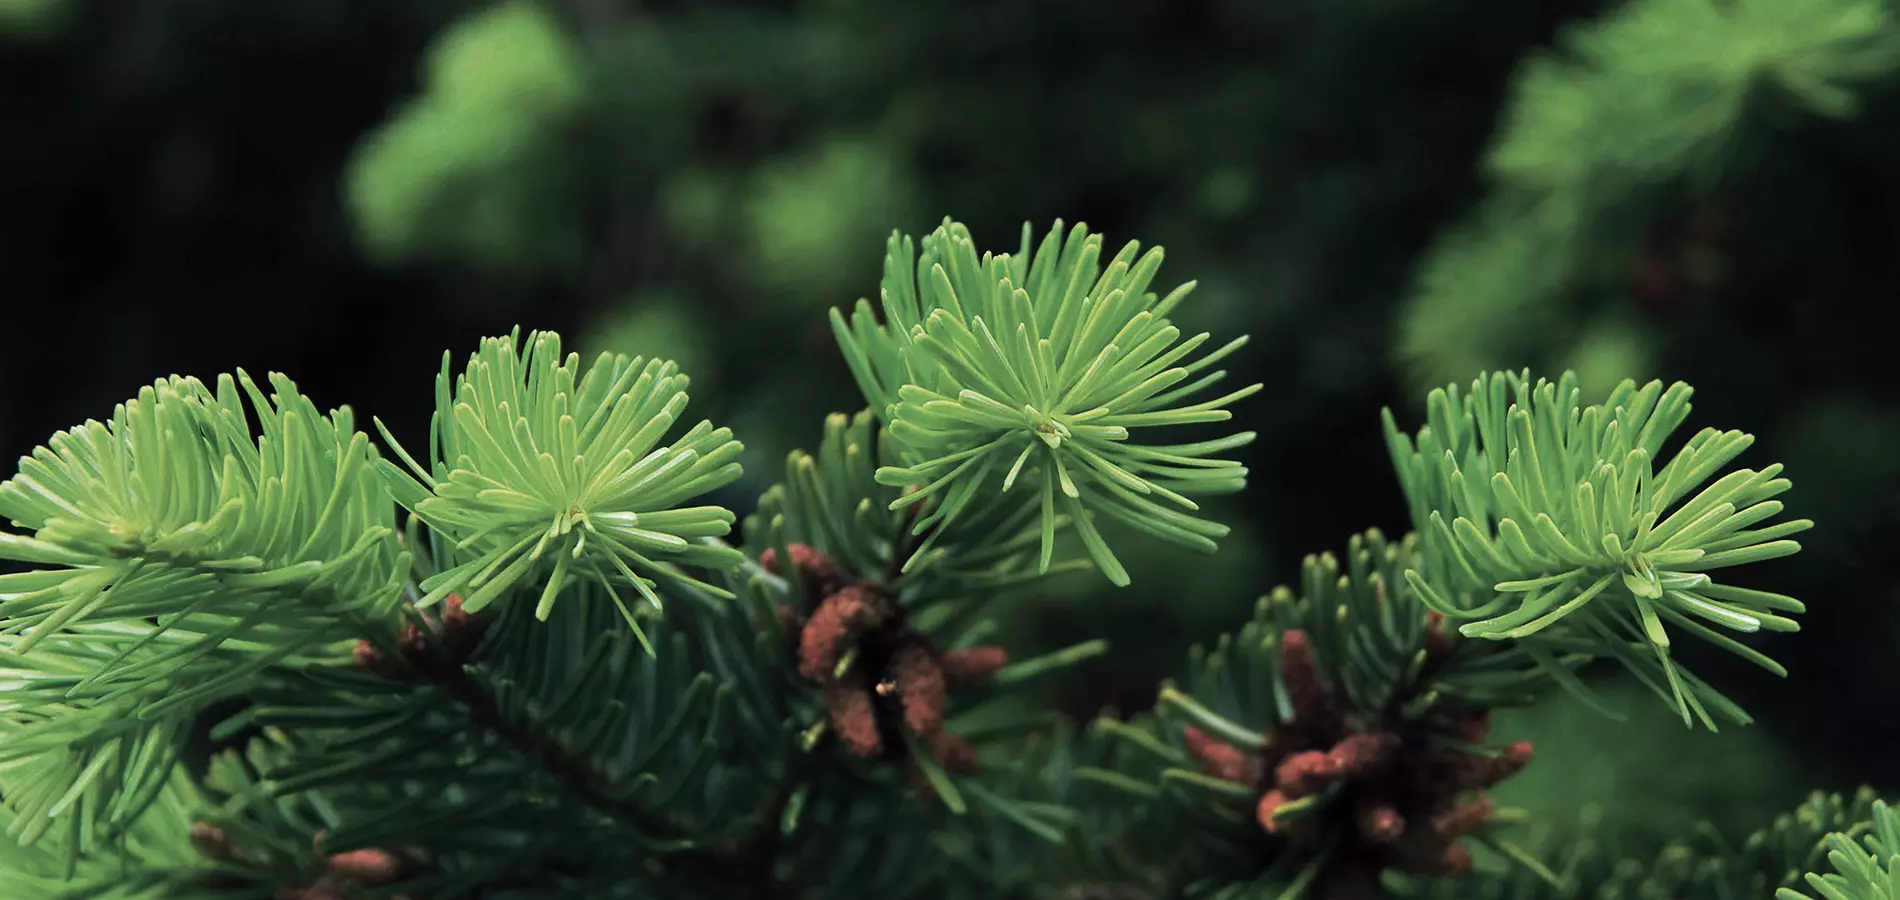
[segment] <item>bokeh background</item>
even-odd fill
[[[583,350],[671,355],[695,376],[694,411],[734,428],[749,446],[748,478],[719,499],[743,513],[827,414],[860,402],[832,342],[824,311],[875,295],[886,236],[958,217],[991,249],[1013,249],[1022,223],[1063,220],[1169,248],[1162,280],[1201,283],[1180,316],[1189,328],[1254,336],[1233,375],[1269,386],[1237,413],[1255,431],[1250,490],[1216,510],[1235,531],[1213,558],[1126,541],[1135,583],[1121,591],[1088,577],[1053,583],[1010,604],[1003,640],[1021,652],[1106,635],[1117,649],[1038,698],[1078,713],[1144,707],[1190,646],[1242,621],[1253,599],[1359,528],[1406,528],[1377,423],[1384,405],[1415,428],[1427,389],[1494,367],[1575,368],[1596,398],[1622,377],[1684,379],[1699,389],[1692,421],[1759,435],[1742,465],[1787,464],[1794,512],[1818,520],[1801,556],[1760,567],[1751,585],[1805,598],[1804,633],[1758,642],[1793,672],[1785,682],[1695,648],[1688,654],[1760,720],[1715,736],[1686,731],[1658,701],[1601,673],[1632,713],[1620,726],[1558,701],[1510,716],[1506,729],[1538,740],[1541,761],[1512,785],[1509,799],[1559,819],[1592,802],[1640,840],[1684,833],[1698,818],[1750,830],[1812,788],[1900,785],[1900,580],[1886,568],[1900,544],[1900,413],[1892,307],[1900,258],[1900,30],[1883,0],[761,0],[469,2],[465,0],[0,0],[0,456],[10,460],[163,375],[284,370],[323,405],[347,403],[407,436],[425,430],[439,356],[516,325],[559,330]]]

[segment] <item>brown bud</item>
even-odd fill
[[[1444,777],[1447,786],[1454,791],[1464,791],[1492,787],[1520,771],[1533,759],[1531,742],[1521,741],[1508,746],[1497,757],[1458,754],[1452,755],[1446,761]]]
[[[353,650],[353,661],[358,667],[371,671],[379,670],[382,660],[381,654],[374,645],[365,640],[358,640]]]
[[[398,680],[406,675],[405,667],[398,661],[386,656],[376,645],[364,640],[358,640],[353,650],[353,664],[362,669],[387,679]]]
[[[1259,759],[1223,742],[1217,740],[1191,725],[1182,729],[1187,751],[1199,761],[1205,774],[1224,781],[1251,786],[1261,778],[1263,765]]]
[[[366,848],[330,856],[329,862],[330,872],[338,877],[351,879],[365,885],[377,885],[386,884],[402,876],[404,865],[403,859],[388,851],[374,848]]]
[[[920,644],[910,643],[898,649],[891,662],[895,685],[902,705],[905,722],[917,735],[929,737],[941,731],[948,698],[948,688],[940,667],[927,649]]]
[[[478,645],[487,621],[464,610],[462,598],[452,593],[443,602],[439,620],[443,642],[453,658],[458,661],[464,660]]]
[[[1331,770],[1336,778],[1355,778],[1388,766],[1397,755],[1403,743],[1397,735],[1386,732],[1361,732],[1352,734],[1336,744],[1328,754]]]
[[[1532,762],[1535,756],[1533,744],[1529,741],[1518,741],[1507,747],[1503,758],[1513,774]]]
[[[1282,656],[1281,663],[1282,677],[1294,710],[1294,721],[1303,725],[1310,725],[1325,718],[1330,709],[1328,693],[1321,679],[1308,637],[1300,630],[1288,630],[1282,636]]]
[[[804,543],[792,543],[788,548],[792,563],[792,571],[786,571],[781,567],[776,548],[768,548],[759,555],[759,563],[762,568],[788,578],[796,576],[812,598],[821,598],[836,592],[852,580],[840,564],[830,556]]]
[[[1275,780],[1279,790],[1287,799],[1297,799],[1315,794],[1339,777],[1337,764],[1328,753],[1321,751],[1305,751],[1288,756],[1275,769]]]
[[[885,621],[890,614],[882,600],[866,589],[854,585],[849,586],[826,598],[814,613],[801,634],[798,665],[800,674],[807,679],[821,683],[830,679],[834,670],[848,648],[863,631]]]
[[[1502,756],[1490,761],[1488,784],[1493,785],[1516,774],[1533,761],[1535,755],[1532,743],[1528,741],[1518,741],[1506,747]]]
[[[1287,802],[1288,798],[1279,790],[1270,790],[1261,799],[1257,807],[1257,818],[1261,825],[1270,833],[1277,833],[1282,830],[1283,825],[1275,817],[1277,810]]]
[[[768,547],[758,555],[758,566],[767,572],[783,576],[789,574],[781,570],[779,563],[779,556],[776,548]]]
[[[1008,654],[1002,648],[991,646],[981,646],[950,651],[943,656],[942,665],[944,675],[952,684],[966,684],[980,681],[991,676],[1008,663]]]
[[[1494,803],[1487,797],[1480,796],[1472,800],[1459,803],[1432,818],[1431,829],[1443,839],[1457,838],[1472,833],[1489,820],[1495,809]]]
[[[875,759],[883,753],[876,716],[870,695],[860,679],[848,679],[843,682],[830,682],[824,686],[822,694],[831,728],[850,752],[864,759]]]

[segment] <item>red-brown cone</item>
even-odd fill
[[[850,752],[864,759],[874,759],[880,756],[883,750],[871,695],[861,678],[848,677],[842,681],[827,682],[822,689],[822,695],[832,729]]]
[[[1355,732],[1337,743],[1327,755],[1333,777],[1349,779],[1361,777],[1390,766],[1402,746],[1402,741],[1397,735],[1387,732]]]
[[[988,678],[1008,663],[1008,654],[1000,647],[980,646],[950,651],[944,654],[942,664],[944,677],[952,684],[969,684]]]
[[[781,568],[776,548],[768,548],[759,555],[759,563],[762,568],[788,578],[796,574],[810,597],[817,598],[827,597],[852,581],[841,565],[828,555],[804,543],[794,543],[788,546],[794,571],[785,571]]]
[[[1488,797],[1480,796],[1475,799],[1458,803],[1448,810],[1433,817],[1431,824],[1433,831],[1443,839],[1452,839],[1473,833],[1490,818],[1495,808],[1494,803]]]
[[[1278,789],[1267,791],[1262,797],[1257,807],[1257,818],[1261,825],[1270,833],[1278,833],[1281,829],[1281,825],[1274,817],[1277,810],[1287,802],[1288,798]]]
[[[395,854],[377,848],[366,848],[333,855],[329,860],[330,871],[334,875],[371,886],[386,884],[400,877],[405,867],[403,860]]]
[[[821,682],[829,678],[846,651],[864,631],[883,622],[889,615],[882,602],[872,592],[853,584],[827,597],[813,614],[801,634],[799,652],[799,672],[804,678]]]
[[[1341,837],[1340,863],[1322,876],[1317,897],[1358,896],[1336,891],[1355,875],[1390,868],[1425,876],[1460,872],[1471,866],[1471,854],[1458,840],[1482,829],[1495,816],[1494,804],[1482,795],[1472,796],[1522,769],[1532,759],[1531,745],[1520,741],[1495,754],[1480,749],[1491,727],[1488,710],[1440,712],[1418,721],[1396,721],[1383,710],[1352,709],[1322,677],[1308,635],[1295,629],[1282,634],[1280,677],[1295,714],[1266,734],[1262,746],[1238,748],[1218,740],[1194,727],[1183,728],[1184,743],[1207,775],[1231,782],[1260,786],[1255,818],[1264,830],[1299,847],[1312,847],[1329,836]],[[1442,618],[1433,615],[1428,623],[1428,657],[1452,646]],[[1325,802],[1286,816],[1288,804],[1306,804],[1323,795]]]
[[[899,648],[890,664],[904,713],[905,723],[918,735],[929,738],[942,730],[944,713],[948,700],[948,688],[941,669],[926,647],[912,643]]]
[[[1323,751],[1305,751],[1288,756],[1275,768],[1275,780],[1286,799],[1298,799],[1318,793],[1338,776],[1336,764],[1329,754]]]
[[[1288,630],[1282,636],[1282,679],[1288,693],[1294,713],[1294,722],[1303,725],[1313,724],[1326,715],[1330,707],[1328,691],[1320,678],[1310,644],[1306,635],[1301,630]]]
[[[451,657],[458,661],[464,660],[478,646],[486,621],[464,610],[462,597],[452,594],[444,600],[438,620],[443,642]]]
[[[1228,744],[1215,739],[1192,725],[1183,728],[1183,736],[1187,751],[1201,762],[1204,773],[1211,777],[1234,783],[1251,786],[1257,783],[1262,776],[1263,767],[1258,757],[1246,753]]]

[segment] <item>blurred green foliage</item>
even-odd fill
[[[8,39],[25,40],[50,37],[63,25],[73,6],[70,0],[0,0],[0,42]]]
[[[904,172],[888,150],[866,141],[832,140],[796,158],[766,164],[744,186],[744,219],[749,225],[753,257],[748,264],[756,269],[761,287],[773,293],[790,292],[794,300],[850,296],[863,280],[861,273],[842,270],[833,260],[850,257],[852,249],[879,244],[889,231],[889,223],[906,219],[911,206]]]
[[[1637,334],[1644,326],[1603,313],[1627,305],[1632,292],[1668,290],[1628,271],[1640,258],[1653,224],[1676,203],[1705,201],[1713,191],[1762,164],[1759,129],[1805,116],[1844,118],[1860,112],[1864,94],[1900,68],[1900,26],[1885,0],[1634,0],[1613,13],[1569,29],[1555,51],[1539,52],[1523,63],[1483,164],[1493,191],[1465,223],[1451,230],[1421,264],[1416,286],[1401,312],[1399,351],[1419,386],[1459,380],[1480,369],[1545,364],[1572,353],[1586,366],[1627,364],[1631,375],[1648,366],[1655,350]],[[1613,384],[1617,377],[1606,371],[1591,380]]]
[[[1500,804],[1525,808],[1537,822],[1575,825],[1577,812],[1594,804],[1601,817],[1590,826],[1619,834],[1634,847],[1655,847],[1692,832],[1698,821],[1721,822],[1739,832],[1757,827],[1805,796],[1815,786],[1790,777],[1795,762],[1783,745],[1788,736],[1774,732],[1772,724],[1712,732],[1684,728],[1681,721],[1636,680],[1607,673],[1591,682],[1607,704],[1627,716],[1620,722],[1579,713],[1570,697],[1551,696],[1537,706],[1500,717],[1496,736],[1503,741],[1531,740],[1537,752],[1536,763],[1491,792]],[[1696,760],[1693,765],[1677,765],[1676,760]]]
[[[570,189],[566,125],[586,102],[579,53],[546,10],[529,2],[510,2],[479,12],[445,31],[430,52],[425,91],[366,141],[349,174],[348,196],[367,250],[386,260],[445,259],[503,272],[572,269],[581,250],[577,198]]]
[[[709,363],[714,343],[706,332],[707,323],[692,313],[690,306],[665,293],[646,292],[627,298],[624,309],[617,309],[584,332],[583,358],[591,358],[605,352],[672,360],[693,379],[692,392],[700,396],[717,396],[717,367]]]

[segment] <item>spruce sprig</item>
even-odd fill
[[[191,840],[193,818],[212,802],[186,767],[176,767],[166,777],[156,799],[124,836],[125,858],[102,854],[69,860],[68,835],[57,831],[42,840],[25,844],[0,840],[0,890],[11,900],[237,900],[269,893],[269,886],[237,877],[226,867],[196,850]],[[0,806],[0,824],[13,833],[24,813]]]
[[[1129,576],[1098,530],[1097,514],[1171,542],[1212,553],[1227,527],[1189,514],[1200,508],[1190,497],[1237,492],[1244,486],[1246,469],[1217,455],[1253,441],[1252,431],[1189,444],[1147,445],[1129,440],[1136,429],[1229,420],[1229,405],[1260,390],[1259,383],[1197,403],[1188,398],[1225,378],[1225,370],[1205,371],[1246,343],[1242,337],[1188,362],[1210,336],[1205,333],[1185,339],[1167,317],[1195,287],[1191,281],[1160,297],[1149,291],[1164,252],[1131,241],[1102,266],[1103,239],[1077,223],[1064,238],[1059,220],[1033,252],[1027,223],[1018,254],[980,255],[966,227],[946,219],[915,251],[911,239],[893,234],[886,248],[881,324],[868,301],[860,300],[848,321],[836,308],[830,313],[837,339],[873,411],[885,420],[903,462],[876,472],[883,484],[921,486],[892,503],[894,508],[936,499],[935,507],[915,521],[916,535],[1005,501],[1020,481],[1040,505],[1043,570],[1051,564],[1059,514],[1066,514],[1097,564],[1116,585],[1127,585]]]
[[[1824,841],[1828,862],[1834,871],[1826,874],[1806,873],[1803,879],[1816,896],[1787,887],[1780,888],[1775,895],[1778,900],[1884,900],[1900,895],[1900,813],[1884,801],[1877,800],[1872,804],[1870,820],[1844,830],[1830,833]]]
[[[1779,900],[1816,900],[1794,888],[1819,878],[1831,886],[1819,892],[1819,900],[1886,900],[1891,894],[1868,889],[1879,882],[1872,865],[1884,865],[1896,845],[1878,837],[1879,794],[1865,785],[1851,794],[1814,792],[1803,802],[1752,833],[1737,832],[1730,823],[1701,822],[1690,832],[1658,848],[1634,845],[1625,834],[1604,825],[1602,808],[1587,806],[1572,825],[1540,821],[1530,845],[1535,853],[1552,858],[1562,881],[1554,885],[1525,870],[1475,871],[1457,878],[1412,879],[1391,886],[1393,896],[1405,900],[1623,900],[1627,898],[1669,898],[1673,900],[1732,900],[1773,897]],[[1850,854],[1838,875],[1819,876],[1811,873],[1843,848]],[[1873,859],[1856,842],[1863,840]]]
[[[424,468],[381,426],[385,439],[409,469],[384,461],[380,469],[397,501],[465,553],[457,563],[422,583],[424,607],[458,593],[466,610],[475,614],[530,577],[541,587],[535,615],[544,621],[569,577],[586,576],[605,586],[633,631],[646,641],[638,617],[612,585],[629,585],[656,610],[661,606],[659,583],[686,584],[728,599],[731,595],[684,572],[682,566],[729,569],[744,558],[734,550],[697,540],[728,534],[735,517],[721,506],[678,506],[739,478],[742,447],[729,430],[702,420],[669,444],[660,445],[687,404],[689,379],[669,361],[603,353],[584,373],[577,353],[562,359],[559,336],[549,332],[530,333],[525,354],[517,350],[519,330],[507,337],[486,339],[461,375],[451,377],[449,353],[436,382],[437,409],[431,422],[430,467]]]
[[[163,795],[196,715],[218,700],[244,692],[261,670],[337,659],[339,642],[394,614],[408,560],[395,539],[394,506],[368,466],[374,456],[347,407],[325,416],[283,375],[272,375],[270,397],[242,371],[218,378],[216,392],[195,378],[162,379],[116,408],[110,422],[91,421],[57,435],[20,462],[19,473],[0,485],[0,515],[31,536],[0,531],[0,558],[39,567],[0,576],[0,678],[8,698],[0,719],[0,769],[10,773],[4,786],[8,835],[24,844],[60,832],[68,862],[122,836]]]
[[[1421,565],[1406,574],[1420,596],[1472,638],[1521,641],[1538,658],[1551,661],[1555,651],[1591,650],[1617,659],[1673,705],[1689,725],[1692,715],[1714,730],[1712,712],[1742,724],[1750,720],[1739,707],[1673,661],[1671,628],[1701,637],[1781,676],[1785,668],[1709,626],[1741,632],[1798,630],[1790,617],[1805,608],[1791,597],[1715,581],[1708,572],[1794,554],[1801,544],[1787,538],[1813,526],[1806,518],[1765,524],[1784,510],[1777,497],[1791,487],[1778,464],[1717,474],[1754,442],[1749,434],[1706,428],[1689,439],[1658,469],[1665,443],[1690,412],[1688,384],[1622,382],[1602,404],[1583,407],[1574,374],[1533,383],[1528,372],[1484,374],[1462,398],[1454,385],[1429,395],[1427,424],[1414,440],[1400,432],[1389,409],[1383,414],[1388,445],[1426,550]],[[1560,682],[1598,706],[1586,688],[1551,665]]]
[[[67,627],[187,611],[202,617],[240,616],[261,603],[291,597],[325,606],[334,614],[386,614],[395,600],[400,556],[387,495],[367,471],[371,454],[347,407],[324,417],[288,378],[273,374],[270,398],[242,371],[219,378],[215,393],[199,380],[177,376],[157,382],[117,407],[109,423],[93,421],[60,433],[20,461],[18,474],[0,484],[0,516],[33,535],[0,532],[0,559],[47,567],[0,577],[0,620],[7,635],[25,635],[13,649],[21,654]],[[252,433],[243,400],[248,394],[260,433]]]
[[[1137,782],[1130,796],[1162,798],[1179,811],[1196,839],[1221,847],[1197,862],[1185,896],[1345,897],[1383,870],[1443,874],[1470,866],[1466,839],[1502,849],[1539,873],[1543,867],[1503,837],[1498,827],[1515,816],[1474,794],[1508,777],[1529,761],[1529,746],[1484,747],[1491,707],[1534,699],[1544,679],[1517,648],[1463,644],[1446,631],[1401,575],[1417,562],[1421,544],[1414,536],[1391,542],[1376,530],[1352,537],[1343,560],[1328,552],[1305,558],[1298,587],[1279,587],[1257,603],[1252,619],[1211,647],[1195,646],[1183,679],[1164,681],[1156,707],[1157,730],[1122,727],[1108,719],[1098,723],[1145,755],[1146,786]]]

